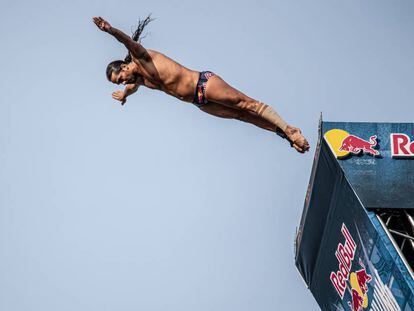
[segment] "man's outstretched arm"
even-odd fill
[[[126,98],[130,95],[134,93],[138,90],[139,86],[139,84],[127,84],[124,90],[125,91],[120,90],[113,92],[112,95],[113,98],[121,102],[121,103],[123,106],[126,102]]]
[[[116,38],[119,42],[123,43],[130,53],[135,57],[140,59],[147,58],[148,54],[147,50],[140,44],[124,33],[120,30],[113,27],[105,20],[101,17],[94,17],[93,20],[99,29],[110,34]]]

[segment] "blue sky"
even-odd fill
[[[122,107],[109,96],[118,86],[106,82],[105,69],[107,62],[125,57],[126,50],[108,35],[97,30],[90,18],[97,15],[104,17],[113,25],[129,33],[139,18],[151,12],[156,19],[149,27],[143,46],[160,51],[195,70],[211,70],[250,96],[271,105],[290,123],[301,128],[314,148],[316,142],[319,113],[323,112],[325,121],[352,121],[412,122],[414,91],[414,5],[412,1],[353,0],[345,1],[206,1],[22,1],[4,2],[0,17],[1,48],[0,160],[0,309],[11,311],[36,310],[199,310],[319,310],[294,265],[293,240],[300,218],[315,148],[305,156],[298,154],[276,135],[240,122],[215,118],[158,91],[141,89]]]

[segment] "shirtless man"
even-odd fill
[[[302,135],[300,129],[288,125],[270,106],[249,97],[228,84],[224,80],[214,73],[207,71],[200,72],[188,69],[159,52],[144,48],[137,38],[133,39],[121,31],[113,27],[101,17],[94,17],[93,20],[99,29],[112,35],[128,49],[130,57],[125,61],[120,60],[112,62],[108,65],[106,73],[108,80],[114,83],[127,85],[124,91],[117,91],[112,94],[113,98],[124,104],[127,97],[137,91],[140,85],[153,89],[158,89],[183,101],[192,103],[205,112],[221,118],[235,119],[253,124],[259,127],[276,133],[280,136],[287,139],[298,152],[304,153],[310,149],[307,141]],[[145,23],[139,33],[144,29]],[[150,21],[148,16],[146,22]]]

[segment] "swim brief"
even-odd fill
[[[216,75],[212,72],[208,71],[204,71],[200,72],[199,78],[195,92],[193,103],[199,108],[208,103],[208,101],[205,97],[205,92],[208,79]]]

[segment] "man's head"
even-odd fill
[[[106,71],[106,75],[108,80],[116,84],[131,84],[136,82],[136,76],[134,68],[135,68],[134,64],[131,62],[129,63],[121,60],[117,60],[108,64]]]

